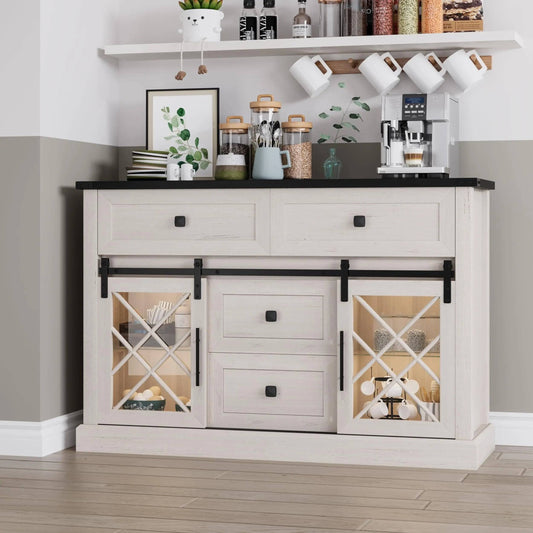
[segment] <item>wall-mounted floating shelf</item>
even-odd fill
[[[349,54],[353,55],[374,52],[388,51],[392,53],[420,51],[434,51],[445,52],[464,48],[488,51],[509,50],[523,47],[523,39],[515,31],[490,31],[484,32],[432,34],[320,38],[302,39],[284,39],[264,41],[230,41],[210,42],[205,44],[205,51],[212,57],[259,57],[316,54]],[[179,57],[180,43],[155,43],[145,44],[110,45],[103,48],[104,56],[119,59],[139,60],[160,59],[173,59]],[[200,43],[184,43],[183,48],[185,54],[200,52]]]

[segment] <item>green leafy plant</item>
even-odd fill
[[[168,150],[172,158],[178,160],[181,164],[186,163],[192,164],[195,171],[207,169],[211,163],[209,159],[209,153],[207,149],[200,147],[200,140],[198,136],[193,139],[191,130],[187,127],[185,117],[187,111],[183,108],[179,108],[173,115],[169,107],[163,107],[161,111],[171,133],[164,139],[172,142],[177,146],[171,145]]]
[[[364,121],[362,113],[370,111],[370,105],[361,101],[359,96],[354,96],[344,108],[337,105],[332,105],[327,112],[321,112],[318,116],[322,121],[333,117],[334,121],[332,126],[335,131],[330,134],[322,134],[317,142],[321,144],[331,140],[332,143],[354,143],[358,140],[355,138],[356,132],[360,132],[358,125],[358,121]],[[341,82],[337,85],[341,88],[345,88],[345,83]]]
[[[208,9],[219,10],[223,4],[223,0],[184,0],[179,2],[179,4],[183,10],[198,9]]]

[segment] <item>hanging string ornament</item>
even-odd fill
[[[186,76],[186,72],[184,71],[183,60],[183,42],[181,42],[180,45],[180,70],[176,76],[175,75],[175,79],[178,81],[182,81]]]
[[[198,69],[198,74],[200,75],[207,74],[208,70],[206,65],[204,63],[204,46],[206,39],[207,38],[203,38],[201,42],[201,64]]]

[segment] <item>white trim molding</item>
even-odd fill
[[[494,425],[496,436],[496,445],[523,446],[533,446],[533,413],[493,412],[490,415],[490,422]]]
[[[42,457],[75,446],[75,430],[82,422],[82,410],[41,422],[0,421],[0,455],[36,457]]]

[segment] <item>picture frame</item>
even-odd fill
[[[215,164],[219,149],[219,141],[218,134],[220,101],[219,88],[194,88],[192,89],[158,89],[146,91],[146,149],[169,151],[177,164],[191,163],[196,172],[195,177],[205,179],[214,178]]]

